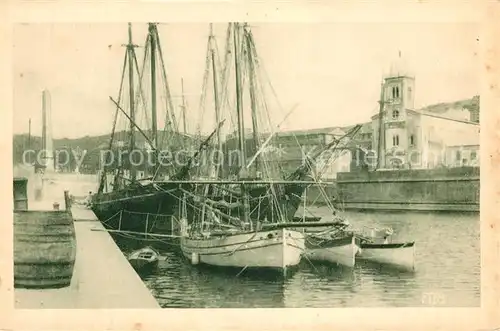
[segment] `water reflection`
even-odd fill
[[[193,266],[177,255],[169,254],[165,263],[161,263],[156,273],[144,279],[149,286],[160,303],[162,307],[188,307],[221,308],[262,307],[283,307],[283,290],[285,280],[277,278],[276,273],[262,274],[258,277],[251,273],[244,273],[238,276],[232,269],[221,269],[198,266]]]
[[[353,268],[345,268],[329,264],[312,263],[304,259],[296,272],[283,279],[272,273],[267,275],[244,273],[236,277],[238,270],[210,268],[193,266],[179,254],[177,241],[159,242],[155,245],[166,258],[155,273],[144,277],[146,284],[163,307],[222,307],[226,308],[259,307],[379,307],[428,306],[433,304],[424,298],[438,297],[440,306],[480,306],[480,261],[479,216],[468,214],[419,214],[401,213],[392,214],[376,213],[348,213],[347,217],[354,226],[372,225],[393,227],[397,234],[396,241],[416,241],[416,271],[407,271],[366,261],[360,262]],[[117,242],[124,251],[135,249],[145,244],[117,238]],[[328,210],[319,209],[317,214],[329,215]]]

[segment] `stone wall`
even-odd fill
[[[418,209],[423,210],[436,210],[479,211],[479,194],[480,182],[479,178],[480,172],[478,167],[460,167],[462,168],[381,171],[373,172],[339,173],[337,177],[337,187],[339,198],[343,203],[346,209],[379,209],[389,210],[393,209],[408,210]]]

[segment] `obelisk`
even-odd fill
[[[51,110],[51,99],[49,91],[43,89],[42,94],[42,161],[45,168],[45,172],[54,172],[54,155],[52,135]]]

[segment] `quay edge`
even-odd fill
[[[342,172],[337,174],[337,178],[332,186],[325,187],[328,197],[336,196],[339,206],[345,210],[360,211],[411,211],[434,212],[467,212],[478,213],[480,209],[480,169],[476,167],[459,167],[461,168],[399,170]],[[308,190],[307,203],[325,204],[324,200],[320,195],[319,189],[315,186],[311,186]]]
[[[144,309],[160,308],[158,303],[116,245],[109,233],[105,232],[103,226],[91,211],[73,207],[72,211],[75,222],[77,249],[74,274],[70,286],[65,288],[36,290],[26,289],[14,289],[15,309],[37,309],[41,308],[56,309],[74,308],[81,309],[125,309],[129,308]]]

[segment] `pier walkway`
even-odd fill
[[[15,308],[22,309],[44,308],[55,309],[73,308],[88,309],[109,309],[116,308],[120,309],[133,308],[141,309],[160,308],[159,305],[108,233],[104,231],[96,231],[92,229],[104,230],[103,226],[96,218],[92,211],[75,206],[72,210],[75,221],[77,248],[75,267],[71,284],[68,288],[42,290],[14,289]]]

